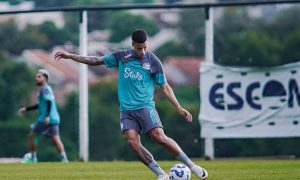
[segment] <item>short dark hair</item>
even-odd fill
[[[132,40],[133,42],[140,43],[145,43],[147,40],[147,33],[142,29],[138,29],[134,31],[133,30],[132,36],[131,34]]]

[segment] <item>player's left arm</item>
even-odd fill
[[[172,88],[171,88],[169,84],[165,84],[160,86],[162,90],[162,91],[166,96],[169,101],[176,109],[180,115],[184,117],[188,122],[192,122],[192,116],[186,109],[182,108],[177,99],[174,93]]]
[[[96,56],[83,56],[75,54],[70,53],[65,51],[59,51],[54,55],[55,60],[59,61],[61,59],[70,59],[77,62],[89,65],[95,66],[100,65],[104,65],[104,61],[103,56],[98,57]]]
[[[38,104],[36,104],[31,106],[25,107],[21,107],[18,111],[19,115],[23,115],[21,114],[28,111],[30,111],[38,109]]]

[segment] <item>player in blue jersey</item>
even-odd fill
[[[133,49],[123,50],[116,51],[110,54],[101,57],[89,56],[81,56],[62,51],[57,52],[55,55],[55,60],[66,59],[70,59],[82,63],[90,65],[104,65],[108,68],[118,68],[118,94],[120,105],[120,124],[123,135],[128,144],[137,157],[151,170],[157,175],[159,180],[168,179],[168,175],[162,170],[156,162],[151,154],[146,148],[142,146],[140,139],[140,134],[146,134],[157,143],[164,147],[169,153],[185,164],[201,179],[206,179],[208,175],[207,171],[191,161],[174,140],[166,136],[158,114],[155,108],[155,104],[153,100],[155,85],[160,86],[163,92],[171,103],[177,110],[179,114],[185,118],[188,122],[192,122],[192,116],[188,111],[181,107],[176,98],[171,87],[168,85],[162,66],[161,61],[151,52],[147,51],[147,33],[143,30],[135,30],[132,34],[132,45]]]
[[[36,85],[40,87],[38,94],[37,104],[27,107],[23,107],[19,109],[19,113],[23,113],[23,112],[35,110],[39,109],[39,115],[37,119],[33,125],[32,124],[32,129],[29,135],[29,147],[31,152],[25,155],[21,162],[24,163],[32,163],[37,162],[37,144],[38,139],[37,135],[41,134],[47,137],[51,137],[57,149],[60,154],[61,162],[69,162],[65,152],[63,144],[60,137],[59,132],[60,117],[57,108],[53,91],[51,87],[47,83],[49,76],[48,70],[43,69],[39,69],[36,75]]]

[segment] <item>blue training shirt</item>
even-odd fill
[[[150,52],[146,52],[143,58],[138,57],[133,49],[125,50],[116,51],[110,54],[104,56],[104,62],[107,68],[118,68],[118,94],[120,105],[120,111],[129,110],[134,110],[141,109],[147,107],[154,107],[155,105],[153,100],[155,85],[156,84],[161,86],[167,84],[167,82],[162,66],[161,62],[154,54]]]
[[[53,91],[51,87],[47,84],[45,84],[39,89],[38,96],[38,101],[39,115],[37,119],[38,122],[44,122],[46,115],[47,109],[47,105],[46,101],[48,100],[51,101],[51,107],[49,115],[50,123],[51,124],[59,124],[60,122],[60,117],[57,108]]]

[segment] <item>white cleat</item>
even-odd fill
[[[193,173],[197,175],[197,177],[198,177],[202,180],[207,180],[208,176],[208,172],[203,168],[202,168],[199,166],[196,165],[194,166],[191,168],[190,168]]]
[[[165,175],[160,175],[158,176],[158,180],[169,180],[169,175],[167,174],[163,174]]]
[[[37,158],[33,158],[31,154],[32,153],[26,153],[23,158],[22,157],[21,163],[37,163]]]
[[[63,163],[69,163],[69,160],[64,158],[62,158],[61,161]]]

